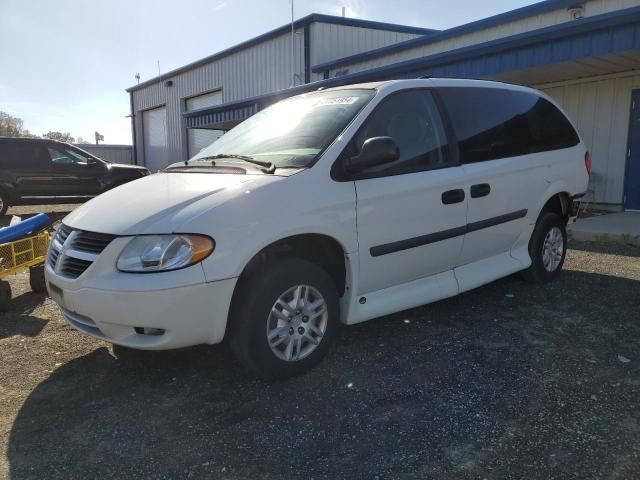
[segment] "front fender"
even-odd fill
[[[182,231],[207,233],[213,237],[216,243],[215,252],[203,262],[207,281],[212,281],[239,276],[245,267],[257,253],[275,242],[292,236],[306,234],[319,234],[335,239],[347,255],[357,251],[356,211],[355,189],[352,182],[334,182],[327,178],[319,180],[313,175],[307,175],[303,173],[261,187],[253,191],[241,191],[233,198],[180,227]]]

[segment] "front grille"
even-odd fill
[[[65,256],[60,267],[59,272],[64,276],[72,278],[76,278],[86,271],[93,262],[85,260],[74,258],[69,256]]]
[[[65,242],[72,230],[71,228],[63,224],[62,223],[56,232],[55,238],[62,244]]]
[[[73,242],[73,249],[91,253],[100,254],[108,245],[116,236],[90,232],[79,231]]]
[[[50,267],[60,275],[70,278],[77,278],[86,271],[116,236],[74,229],[66,225],[61,224],[53,238],[50,245],[47,260]]]

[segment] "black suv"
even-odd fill
[[[46,139],[0,137],[0,215],[5,213],[9,205],[71,203],[82,202],[119,185],[150,174],[146,168],[134,165],[114,164],[104,161],[85,151],[69,144]]]

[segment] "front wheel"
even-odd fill
[[[244,366],[259,376],[268,379],[285,378],[301,373],[315,365],[325,356],[338,326],[339,308],[338,294],[333,280],[322,268],[310,262],[298,259],[286,259],[271,263],[265,268],[242,280],[235,295],[229,324],[229,343],[234,354]]]
[[[567,242],[566,225],[563,219],[557,214],[550,212],[542,212],[537,222],[529,243],[529,252],[531,257],[532,263],[530,267],[522,272],[523,279],[536,283],[546,283],[552,281],[560,274],[566,255]]]

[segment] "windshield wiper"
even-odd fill
[[[271,173],[271,174],[275,172],[275,165],[271,162],[258,160],[250,156],[243,155],[237,154],[217,154],[195,159],[198,160],[211,160],[229,158],[234,159],[238,159],[264,168],[260,169],[265,173]]]

